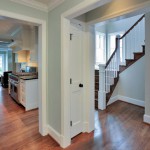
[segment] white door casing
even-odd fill
[[[70,65],[70,103],[70,110],[71,130],[71,138],[82,132],[83,128],[82,108],[83,98],[83,88],[85,87],[79,87],[83,85],[83,74],[82,76],[83,64],[82,62],[83,58],[83,52],[82,54],[83,48],[82,44],[83,42],[82,31],[76,27],[72,25],[70,27]]]
[[[38,69],[39,73],[38,78],[38,85],[41,85],[39,86],[38,87],[38,94],[39,100],[38,98],[39,104],[39,132],[44,136],[48,134],[47,129],[46,112],[47,106],[46,108],[47,92],[47,73],[46,73],[47,68],[46,63],[47,65],[47,57],[48,59],[47,53],[47,49],[46,47],[47,43],[46,36],[47,24],[45,20],[43,20],[16,13],[10,12],[11,11],[0,10],[0,16],[3,16],[11,18],[20,20],[25,21],[32,23],[37,26],[38,26],[38,30],[39,34],[38,39],[39,44],[38,45],[38,66],[39,64]]]

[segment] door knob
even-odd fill
[[[82,85],[80,82],[79,87],[83,87],[83,83]]]

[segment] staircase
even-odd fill
[[[121,38],[119,35],[116,38],[116,48],[115,50],[107,62],[104,71],[105,69],[105,78],[104,76],[102,80],[105,80],[104,85],[105,83],[104,89],[106,96],[106,104],[108,103],[117,84],[119,80],[119,74],[121,73],[145,55],[145,47],[144,43],[145,39],[145,33],[144,29],[145,25],[145,19],[144,21],[145,15],[143,15]],[[126,43],[125,52],[124,64],[123,66],[120,60],[120,41],[124,39],[125,38],[127,45]]]
[[[145,45],[142,45],[143,52],[135,52],[134,55],[134,59],[126,59],[126,65],[119,65],[119,69],[118,74],[116,78],[114,78],[114,82],[111,86],[110,84],[110,92],[106,93],[106,103],[108,103],[110,98],[111,97],[114,90],[119,80],[119,74],[121,73],[137,61],[142,57],[145,55]]]
[[[95,70],[95,108],[98,109],[98,98],[99,84],[99,70]]]

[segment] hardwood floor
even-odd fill
[[[106,111],[95,111],[95,131],[89,134],[86,133],[78,135],[78,136],[72,139],[72,145],[65,149],[68,150],[150,150],[150,125],[143,123],[143,119],[144,109],[130,104],[119,101],[111,105],[110,105]],[[38,110],[35,110],[27,112],[24,111],[24,108],[16,104],[10,97],[7,92],[7,89],[0,88],[0,150],[62,150],[56,142],[49,136],[42,137],[38,132]]]

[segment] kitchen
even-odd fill
[[[25,111],[27,111],[38,108],[38,28],[33,26],[24,26],[26,27],[21,27],[15,32],[14,33],[13,38],[13,42],[9,45],[8,45],[12,50],[13,56],[14,62],[13,60],[14,65],[12,73],[9,73],[8,78],[8,92],[9,94],[16,103],[17,104],[22,105],[25,109]]]

